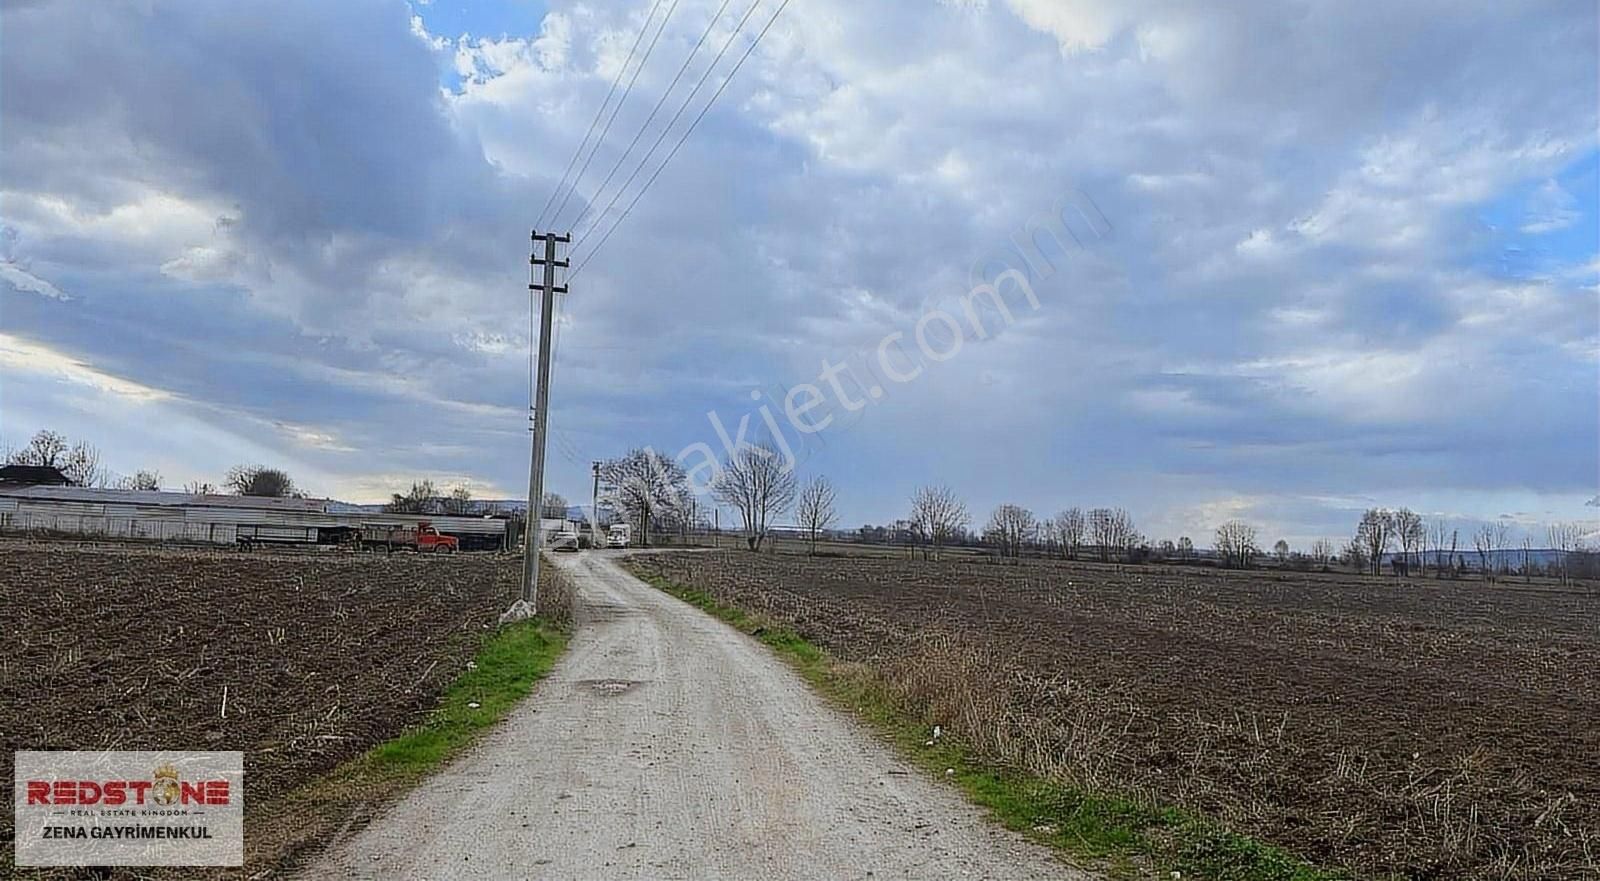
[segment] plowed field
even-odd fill
[[[517,560],[483,555],[316,556],[76,547],[64,544],[0,542],[0,777],[11,780],[14,749],[208,749],[245,751],[247,810],[398,734],[434,706],[441,690],[460,673],[517,592]],[[0,846],[10,860],[13,816],[9,804],[0,814]]]
[[[632,565],[780,620],[848,660],[863,662],[898,686],[912,707],[973,740],[994,758],[1078,783],[1196,809],[1322,863],[1350,867],[1363,877],[1470,878],[1600,878],[1600,596],[1589,589],[1384,578],[1057,563],[1019,565],[723,553],[640,556]]]

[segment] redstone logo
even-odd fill
[[[100,806],[191,805],[222,806],[230,804],[230,786],[228,780],[214,780],[197,782],[181,781],[176,798],[167,798],[165,789],[156,789],[158,783],[152,780],[58,781],[28,780],[26,785],[27,805]]]
[[[156,767],[150,780],[113,779],[100,781],[80,780],[26,780],[27,805],[114,806],[131,805],[138,806],[152,804],[164,807],[197,805],[225,806],[230,803],[229,783],[225,778],[197,782],[181,781],[178,769],[170,763]]]
[[[243,864],[244,755],[238,751],[18,751],[14,755],[14,864],[23,867],[66,866],[239,866]]]

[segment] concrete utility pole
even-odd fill
[[[591,510],[590,516],[592,536],[592,546],[597,549],[604,547],[600,533],[598,515],[598,494],[602,462],[596,460],[592,462],[593,484]]]
[[[569,261],[557,258],[557,243],[570,243],[572,236],[552,233],[539,234],[535,229],[531,236],[534,248],[530,258],[530,267],[542,267],[542,283],[529,283],[529,291],[541,293],[537,381],[535,395],[528,503],[528,527],[525,531],[524,565],[520,600],[502,617],[502,621],[530,617],[536,613],[539,560],[539,551],[542,544],[542,506],[545,451],[548,428],[547,422],[554,295],[567,293],[567,286],[556,286],[556,269],[569,267]]]

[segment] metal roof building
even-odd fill
[[[440,532],[462,538],[464,547],[503,547],[507,533],[507,520],[487,517],[425,516],[356,511],[334,500],[205,495],[176,492],[99,489],[63,486],[0,486],[0,532],[45,532],[97,537],[209,543],[227,545],[251,541],[310,544],[329,543],[346,531],[374,526],[409,526],[429,522]]]
[[[71,485],[72,481],[57,468],[50,466],[10,464],[0,467],[0,486],[7,485],[21,486],[36,485],[59,486]]]

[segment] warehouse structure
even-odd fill
[[[226,545],[336,545],[348,541],[363,529],[412,527],[429,522],[441,533],[459,538],[461,550],[506,550],[513,539],[506,517],[421,516],[368,511],[327,499],[271,498],[0,483],[0,534],[44,534]]]

